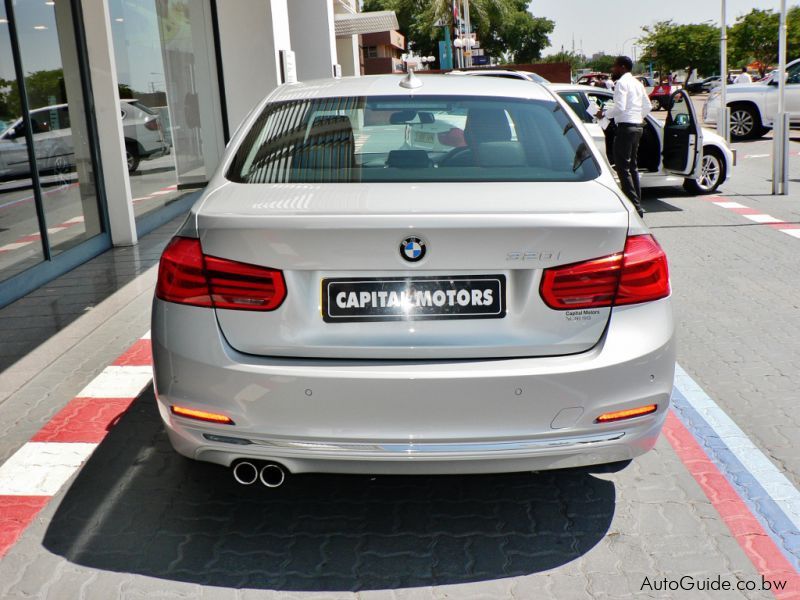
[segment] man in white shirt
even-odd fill
[[[751,77],[747,71],[746,67],[742,68],[742,72],[734,79],[734,84],[750,84],[753,82]]]
[[[639,143],[643,133],[643,121],[651,110],[651,104],[643,84],[631,75],[633,63],[628,56],[618,56],[612,67],[613,80],[616,82],[614,88],[614,106],[605,111],[605,118],[614,119],[616,126],[613,147],[613,157],[614,167],[620,179],[620,186],[623,192],[633,204],[639,215],[643,217],[644,211],[641,205],[641,191],[638,172],[637,156]]]

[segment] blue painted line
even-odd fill
[[[673,390],[671,402],[675,413],[727,479],[793,567],[800,573],[800,533],[791,518],[765,489],[757,478],[739,459],[717,432],[700,414],[676,384]]]

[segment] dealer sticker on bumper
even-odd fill
[[[322,280],[322,318],[327,322],[452,319],[503,318],[506,312],[505,299],[505,276],[501,275],[393,278],[334,278]]]

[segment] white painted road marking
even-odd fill
[[[774,465],[736,424],[705,392],[680,366],[676,364],[675,385],[698,414],[703,418],[742,465],[756,480],[783,512],[796,528],[800,532],[800,493],[781,471]]]
[[[136,398],[143,388],[148,385],[152,377],[152,366],[112,366],[107,367],[79,393],[76,397],[105,398]]]
[[[97,444],[88,443],[27,442],[0,467],[0,495],[41,496],[53,496],[93,452]]]

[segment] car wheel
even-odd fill
[[[716,191],[722,182],[725,181],[727,174],[726,162],[721,152],[715,148],[708,147],[704,148],[700,172],[698,179],[684,179],[684,188],[687,192],[695,194],[710,194]]]
[[[660,100],[658,99],[651,99],[651,107],[652,111],[658,111],[662,109],[662,105]]]
[[[138,168],[140,161],[140,159],[137,152],[130,148],[126,148],[126,156],[127,166],[129,174],[135,172]]]
[[[759,114],[752,106],[740,105],[731,108],[730,125],[730,135],[733,140],[740,140],[751,139],[763,135],[763,130]]]

